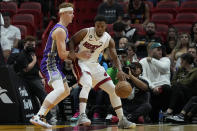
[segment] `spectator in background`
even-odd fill
[[[151,89],[151,102],[153,109],[151,115],[152,113],[152,118],[153,122],[158,121],[158,114],[161,109],[164,110],[166,110],[169,102],[168,97],[171,91],[170,82],[170,59],[167,57],[162,57],[162,48],[160,43],[154,42],[150,42],[147,47],[148,57],[141,59],[140,62],[142,66],[143,69],[142,76],[148,80],[149,81],[149,85]]]
[[[123,7],[117,2],[114,1],[116,0],[107,0],[107,1],[102,3],[99,5],[97,14],[105,16],[105,17],[107,20],[107,24],[112,24],[116,22],[120,22],[122,19],[123,13],[124,15]]]
[[[122,37],[121,39],[120,37],[119,44],[119,48],[124,49],[125,49],[128,42],[128,41],[127,37]]]
[[[172,93],[170,99],[170,103],[168,107],[168,108],[164,114],[167,116],[172,115],[172,113],[177,113],[177,111],[179,112],[189,99],[193,96],[197,95],[197,75],[197,68],[193,68],[192,66],[193,62],[194,59],[192,55],[188,53],[185,53],[181,55],[181,68],[185,69],[187,73],[184,77],[180,76],[178,80],[177,78],[176,83],[172,88]],[[181,77],[183,78],[181,80]]]
[[[137,32],[136,28],[131,26],[131,22],[130,18],[128,14],[124,14],[122,22],[125,24],[125,28],[124,33],[125,31],[125,36],[128,38],[129,42],[136,42]]]
[[[173,50],[170,56],[172,63],[172,65],[174,69],[172,70],[175,70],[175,67],[177,66],[175,66],[178,59],[182,54],[187,53],[188,48],[191,44],[191,39],[190,35],[186,33],[183,33],[178,36],[178,40],[176,46]]]
[[[149,6],[142,1],[144,0],[129,0],[129,4],[128,11],[130,17],[133,24],[142,24],[144,26],[149,22],[150,12]]]
[[[189,99],[189,100],[183,108],[180,113],[174,116],[170,116],[165,119],[168,121],[170,121],[174,123],[178,123],[191,122],[192,117],[196,114],[197,114],[197,96],[193,96],[193,97]]]
[[[128,120],[130,121],[134,121],[137,123],[144,123],[145,121],[144,119],[148,116],[151,110],[151,106],[149,102],[150,97],[149,96],[148,92],[149,88],[149,86],[148,82],[144,79],[140,77],[140,76],[142,72],[142,67],[140,63],[134,62],[124,68],[123,71],[128,74],[128,78],[127,81],[131,84],[132,88],[132,92],[128,97],[127,99],[121,99],[123,107],[124,112],[127,117]]]
[[[191,54],[194,58],[193,66],[196,67],[197,65],[197,51],[196,47],[192,46],[191,45],[188,49],[187,53]],[[181,68],[181,59],[180,56],[176,62],[176,66],[175,66],[177,70],[180,66]]]
[[[168,28],[167,38],[166,41],[166,52],[169,56],[170,55],[172,51],[175,47],[177,43],[178,35],[178,33],[175,27],[172,26]]]
[[[115,42],[115,46],[117,50],[119,47],[119,40],[123,37],[125,36],[124,29],[125,31],[125,24],[122,23],[122,22],[118,22],[113,24],[114,35],[112,36]]]
[[[137,53],[138,57],[143,58],[147,56],[147,53],[146,48],[148,43],[151,42],[157,42],[162,44],[162,39],[161,41],[160,37],[155,36],[156,30],[156,26],[154,22],[148,22],[145,28],[145,35],[143,35],[139,36],[139,37],[136,42],[135,45],[136,46],[138,51]]]
[[[189,47],[188,52],[189,53],[194,57],[194,61],[193,64],[194,62],[194,67],[197,67],[197,47],[195,46],[193,47]]]
[[[1,26],[1,37],[2,35],[5,39],[5,42],[6,40],[9,45],[10,43],[11,48],[13,53],[19,52],[18,47],[18,42],[21,38],[21,33],[19,29],[15,26],[11,25],[11,23],[10,14],[7,12],[6,11],[3,15],[4,21],[4,26]]]
[[[197,46],[197,22],[193,24],[191,28],[191,32],[190,32],[192,44],[195,46]]]
[[[47,94],[44,89],[45,81],[40,71],[39,67],[37,63],[37,58],[35,54],[36,41],[35,37],[31,36],[27,36],[25,39],[24,46],[24,50],[20,52],[20,53],[16,59],[16,67],[19,72],[17,74],[28,84],[30,92],[33,94],[31,95],[37,96],[41,104],[43,102]]]
[[[137,49],[132,43],[128,43],[126,47],[127,49],[127,55],[128,53],[127,58],[127,65],[129,65],[131,63],[135,62],[139,62],[137,55],[136,56]]]

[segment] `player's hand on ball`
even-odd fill
[[[92,56],[91,55],[90,51],[83,51],[79,53],[78,52],[77,57],[79,59],[88,59]]]
[[[125,81],[128,76],[127,74],[122,71],[118,71],[117,76],[118,80],[121,81]]]

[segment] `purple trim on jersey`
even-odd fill
[[[65,76],[61,70],[62,70],[62,61],[59,56],[57,50],[57,48],[56,41],[52,39],[52,34],[55,29],[59,28],[63,28],[65,31],[67,35],[65,42],[65,44],[68,38],[68,33],[67,28],[62,25],[58,24],[56,24],[52,29],[50,32],[45,48],[43,55],[43,58],[41,62],[40,68],[42,72],[45,76],[46,77],[49,84],[53,81],[62,77],[63,80],[65,77]]]

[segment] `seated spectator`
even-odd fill
[[[189,46],[187,53],[189,53],[194,57],[194,61],[192,66],[196,67],[197,65],[197,48],[192,46],[190,48]],[[181,59],[180,56],[176,62],[176,66],[175,66],[177,70],[180,66],[181,68]]]
[[[123,22],[118,22],[113,24],[114,35],[112,35],[112,36],[114,40],[116,45],[115,44],[117,50],[119,47],[119,40],[126,35],[124,33],[125,28],[125,24],[121,23]]]
[[[120,22],[122,19],[122,17],[124,13],[123,8],[119,3],[114,0],[107,0],[107,1],[102,3],[99,5],[97,14],[105,16],[105,17],[107,20],[107,24],[112,24],[116,22]]]
[[[11,23],[10,14],[7,12],[6,11],[3,15],[4,21],[4,26],[1,26],[1,37],[2,35],[5,39],[8,45],[9,44],[11,46],[12,52],[19,52],[18,48],[17,50],[18,46],[18,42],[21,38],[21,33],[19,29],[15,26],[11,25]]]
[[[170,82],[170,59],[167,57],[162,57],[162,48],[160,43],[152,42],[150,42],[147,47],[148,57],[141,59],[140,62],[142,66],[143,69],[142,76],[148,80],[151,91],[151,104],[153,108],[152,113],[151,112],[153,122],[159,121],[158,120],[158,114],[160,110],[166,110],[169,102],[168,97],[171,91]]]
[[[148,82],[144,79],[140,77],[138,76],[140,76],[142,72],[142,67],[140,63],[134,62],[135,63],[131,63],[131,65],[127,66],[123,69],[125,73],[129,74],[128,75],[128,77],[127,81],[131,84],[132,88],[132,92],[128,97],[127,99],[121,99],[124,113],[129,121],[133,121],[137,123],[145,123],[145,119],[149,114],[151,110],[151,106],[149,102],[149,97],[150,99],[148,92],[147,92],[149,88]]]
[[[131,22],[130,18],[128,14],[124,14],[122,22],[126,25],[125,28],[124,33],[125,31],[125,36],[127,37],[129,42],[131,42],[135,43],[137,38],[137,32],[136,28],[131,26]]]
[[[150,12],[149,6],[142,1],[144,0],[129,0],[129,3],[128,12],[131,19],[132,24],[142,24],[144,26],[149,22]]]
[[[180,123],[191,122],[192,117],[196,114],[197,114],[197,96],[193,96],[186,104],[178,115],[170,116],[167,117],[166,120],[167,121],[175,123]]]
[[[181,69],[177,71],[176,78],[172,88],[172,93],[170,98],[170,102],[168,108],[164,114],[167,116],[172,115],[172,113],[174,113],[179,112],[189,99],[193,96],[197,95],[197,82],[196,84],[197,78],[197,68],[192,67],[193,61],[194,59],[192,55],[188,53],[186,53],[181,55]],[[185,74],[186,71],[186,76]]]
[[[192,46],[197,46],[197,22],[192,25],[190,34],[191,36]]]
[[[37,63],[37,58],[35,54],[36,40],[33,36],[28,36],[25,38],[24,49],[24,50],[20,52],[20,53],[16,60],[16,67],[19,72],[18,73],[19,76],[29,85],[29,89],[32,94],[38,97],[38,98],[41,104],[43,102],[47,94],[44,89],[45,81],[40,71],[39,67]]]
[[[139,62],[138,58],[136,54],[137,50],[135,46],[131,43],[128,43],[126,47],[127,49],[127,55],[128,53],[127,58],[127,63],[131,64],[129,63],[135,62]],[[127,65],[128,65],[129,64],[127,64]]]
[[[172,26],[168,28],[167,38],[166,41],[166,51],[167,55],[170,55],[172,51],[175,47],[177,43],[178,33],[175,27]]]
[[[119,44],[119,48],[121,49],[125,49],[128,42],[128,41],[127,37],[122,37],[121,39],[120,37]]]
[[[191,40],[190,35],[186,33],[183,33],[178,36],[178,40],[176,46],[173,50],[170,56],[172,63],[174,66],[175,69],[176,62],[181,55],[185,53],[187,53],[188,48],[191,44]]]
[[[149,42],[157,42],[162,44],[162,39],[161,41],[160,37],[155,36],[156,28],[156,26],[154,22],[148,22],[145,28],[145,35],[139,36],[139,37],[136,42],[135,45],[136,46],[138,51],[137,53],[138,57],[143,58],[147,56],[147,52],[146,49]]]

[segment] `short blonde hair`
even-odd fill
[[[74,8],[74,5],[72,3],[64,2],[59,5],[59,10],[62,8],[70,7]]]

